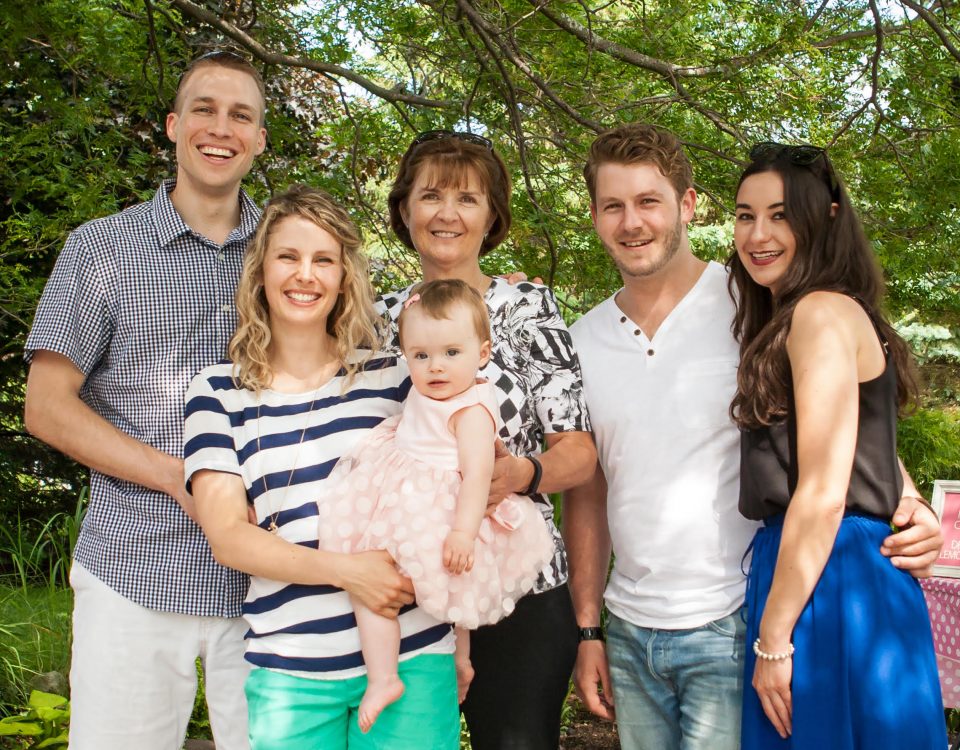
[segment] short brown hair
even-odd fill
[[[636,123],[628,123],[602,133],[593,141],[583,173],[592,204],[596,202],[596,182],[598,169],[607,162],[626,165],[647,163],[655,165],[672,184],[679,198],[693,186],[692,166],[678,139],[671,131],[658,126]]]
[[[453,137],[446,137],[411,145],[401,159],[397,175],[388,197],[390,225],[396,235],[407,247],[416,250],[400,209],[409,197],[413,185],[421,169],[435,169],[437,178],[436,187],[464,184],[469,168],[475,171],[488,200],[495,219],[481,246],[481,256],[501,243],[509,231],[512,221],[510,206],[511,182],[505,165],[499,155],[490,148]]]
[[[261,106],[260,121],[262,126],[265,119],[266,98],[264,81],[258,70],[244,57],[232,51],[226,50],[216,50],[199,56],[190,62],[180,78],[177,89],[172,111],[179,113],[182,105],[181,94],[188,81],[197,70],[206,67],[216,66],[238,71],[247,74],[254,80],[261,98]]]
[[[412,305],[419,307],[427,316],[436,319],[449,319],[451,309],[457,305],[465,305],[471,314],[476,334],[481,343],[491,340],[491,334],[488,310],[482,296],[472,287],[460,279],[442,279],[420,283],[411,288],[410,293],[398,319],[398,335],[402,350],[403,323],[406,312]]]

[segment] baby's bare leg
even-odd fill
[[[470,660],[470,630],[457,627],[455,631],[455,662],[458,691],[458,703],[462,704],[465,699],[475,673]]]
[[[367,670],[367,687],[358,709],[358,724],[362,732],[367,733],[383,709],[400,698],[404,691],[404,686],[398,675],[398,662],[400,642],[400,627],[396,620],[383,617],[370,610],[357,599],[351,596],[351,601],[357,622],[362,651]]]

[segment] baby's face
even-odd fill
[[[403,351],[408,363],[413,384],[417,391],[431,399],[445,400],[464,392],[475,382],[478,369],[488,362],[490,351],[490,341],[480,341],[475,329],[469,309],[464,305],[455,305],[449,312],[450,318],[436,319],[427,315],[414,304],[404,313],[403,342]]]

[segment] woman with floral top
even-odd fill
[[[565,554],[547,495],[587,481],[597,461],[583,395],[579,362],[550,289],[528,282],[512,285],[483,273],[478,259],[501,243],[510,229],[510,182],[505,166],[487,139],[468,133],[432,130],[416,137],[404,155],[388,199],[391,225],[400,240],[419,254],[424,281],[459,278],[481,293],[488,309],[493,336],[491,358],[479,374],[495,386],[503,425],[499,435],[504,445],[496,463],[488,501],[494,505],[511,493],[529,494],[542,511],[555,542],[554,558],[542,571],[533,592],[522,598],[509,618],[472,632],[471,650],[475,675],[463,706],[474,749],[554,750],[559,744],[560,713],[576,654],[578,634],[568,588]],[[384,296],[380,303],[394,322],[409,295],[409,287]]]

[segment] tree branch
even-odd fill
[[[579,39],[590,49],[596,49],[631,65],[648,70],[672,81],[679,78],[689,77],[694,78],[717,75],[728,75],[756,59],[755,55],[733,58],[722,65],[704,66],[679,66],[644,54],[599,36],[593,31],[574,20],[547,7],[546,0],[527,0],[532,4],[545,16],[557,26]]]
[[[258,59],[266,63],[294,67],[306,68],[327,75],[342,78],[351,81],[375,96],[387,102],[396,103],[400,102],[415,106],[437,109],[456,109],[457,105],[451,102],[424,98],[404,91],[401,87],[387,89],[352,71],[339,66],[299,57],[271,52],[247,33],[234,25],[222,19],[210,11],[187,0],[169,0],[171,5],[195,20],[213,27],[245,48]]]
[[[960,51],[952,43],[947,32],[930,11],[920,4],[909,0],[900,0],[903,5],[915,11],[919,17],[923,19],[940,40],[945,49],[960,63]]]
[[[494,42],[485,28],[486,24],[469,4],[468,0],[457,0],[457,4],[465,14],[472,27],[490,54],[501,75],[507,100],[507,111],[516,140],[525,190],[532,206],[538,215],[542,216],[546,213],[539,203],[530,178],[530,169],[527,157],[526,141],[520,117],[520,109],[513,83],[502,63],[495,53]],[[541,233],[546,241],[550,257],[550,265],[547,281],[549,286],[553,287],[558,263],[558,252],[550,233],[541,220],[540,225]],[[502,44],[496,42],[496,47],[503,48]]]
[[[861,39],[874,37],[877,32],[876,26],[869,28],[860,29],[829,37],[811,43],[810,46],[817,49],[825,49],[842,44],[846,42]],[[908,24],[895,26],[881,27],[884,36],[892,36],[910,30],[912,27]]]
[[[881,17],[875,0],[869,0],[870,9],[874,18],[875,34],[875,48],[870,60],[871,90],[870,95],[859,108],[852,113],[835,133],[828,144],[828,148],[832,147],[862,114],[872,105],[878,111],[879,119],[883,119],[884,115],[877,100],[879,88],[879,66],[883,51],[884,34]]]
[[[589,48],[595,48],[613,57],[629,64],[655,73],[661,77],[678,93],[685,103],[694,109],[711,122],[720,130],[741,143],[746,143],[746,139],[741,132],[722,118],[719,114],[696,100],[686,89],[680,81],[680,77],[698,77],[723,73],[728,74],[743,66],[734,60],[723,66],[701,67],[694,68],[677,66],[635,51],[601,37],[572,19],[548,9],[543,3],[536,0],[527,0],[532,4],[544,15],[556,25],[579,39]],[[740,58],[744,60],[753,58]]]
[[[505,57],[519,70],[551,101],[572,119],[581,125],[595,132],[599,132],[605,129],[601,123],[586,117],[562,99],[556,93],[544,80],[534,74],[529,65],[516,54],[507,43],[503,41],[503,33],[487,22],[473,6],[469,0],[457,0],[457,5],[469,19],[473,27],[477,30],[483,30],[487,38],[499,48]]]

